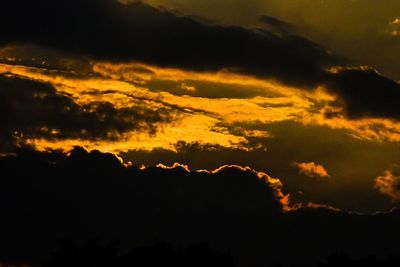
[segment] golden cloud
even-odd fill
[[[392,198],[393,201],[400,201],[400,176],[399,174],[392,171],[386,170],[383,175],[376,178],[374,182],[374,187],[379,190],[380,193],[388,196]]]
[[[297,168],[300,174],[303,174],[311,178],[313,178],[324,181],[332,179],[331,178],[326,169],[321,165],[317,164],[313,162],[308,162],[300,163],[294,162],[292,165]]]

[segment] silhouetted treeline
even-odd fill
[[[234,267],[236,266],[230,253],[226,251],[220,251],[211,249],[207,242],[202,242],[190,245],[182,248],[178,248],[174,245],[162,242],[158,242],[153,245],[140,247],[128,251],[122,252],[118,242],[102,243],[96,239],[92,239],[82,244],[69,240],[60,241],[57,247],[43,264],[36,265],[39,267],[161,267],[165,266],[184,267]],[[380,259],[372,256],[355,259],[345,253],[336,253],[332,254],[316,264],[315,263],[303,264],[304,263],[285,265],[278,264],[272,265],[268,264],[268,254],[266,251],[265,262],[257,267],[363,267],[396,267],[400,266],[400,256],[391,256]],[[31,266],[29,265],[2,265],[0,260],[0,266],[4,267],[13,266]]]
[[[207,243],[203,242],[183,248],[177,248],[172,245],[164,243],[157,243],[151,246],[137,248],[125,253],[120,253],[117,243],[111,243],[104,245],[95,240],[91,240],[82,246],[78,246],[75,242],[65,241],[61,242],[59,248],[53,253],[51,257],[42,267],[124,267],[145,266],[152,267],[165,266],[184,267],[188,266],[193,267],[213,266],[224,267],[234,267],[233,260],[230,254],[226,252],[222,252],[211,250]]]
[[[382,259],[378,259],[373,256],[365,257],[358,259],[350,257],[348,254],[344,253],[331,254],[326,260],[325,260],[318,264],[318,267],[396,267],[400,266],[400,256],[389,256]]]

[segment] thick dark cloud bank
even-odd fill
[[[77,147],[68,155],[57,153],[42,153],[21,149],[16,155],[4,157],[0,161],[1,176],[0,183],[0,208],[2,212],[0,258],[4,261],[42,262],[54,247],[58,240],[70,240],[82,242],[94,237],[105,242],[119,240],[124,249],[151,245],[155,241],[171,243],[179,247],[206,241],[212,249],[231,253],[237,266],[261,266],[268,263],[282,262],[286,263],[311,262],[332,253],[346,251],[352,256],[385,255],[399,253],[399,228],[400,214],[396,211],[374,215],[358,215],[321,208],[308,208],[284,213],[281,204],[276,197],[275,190],[265,181],[259,179],[256,172],[232,166],[226,166],[215,172],[190,172],[179,166],[169,169],[161,167],[140,168],[123,166],[115,156],[94,151],[90,153]]]

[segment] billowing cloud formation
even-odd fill
[[[400,201],[400,176],[398,173],[391,171],[385,171],[384,175],[380,176],[375,179],[375,183],[374,185],[379,191],[381,193],[390,197],[395,201]]]
[[[315,178],[319,180],[330,180],[330,176],[326,170],[322,165],[317,164],[313,162],[303,163],[299,163],[295,162],[294,164],[293,162],[293,166],[297,168],[299,172],[300,173],[312,178]]]
[[[41,261],[43,255],[47,254],[59,237],[80,241],[95,237],[105,240],[121,240],[124,247],[145,245],[153,241],[165,241],[177,244],[186,244],[201,241],[209,241],[211,246],[230,251],[234,257],[237,266],[257,266],[261,264],[279,262],[285,259],[300,262],[324,256],[335,251],[346,251],[360,255],[380,255],[398,251],[396,247],[400,234],[397,227],[400,220],[398,212],[370,216],[350,214],[319,205],[311,204],[283,213],[279,181],[259,172],[236,166],[224,166],[214,171],[191,171],[185,166],[178,164],[172,167],[163,166],[142,168],[133,167],[128,164],[123,165],[115,156],[94,151],[88,152],[80,148],[76,148],[67,155],[56,153],[40,153],[28,150],[19,150],[15,156],[9,156],[0,159],[0,167],[2,174],[0,181],[0,208],[4,217],[0,229],[0,258],[7,260],[19,260],[27,262]],[[313,242],[303,242],[312,238]],[[294,257],[282,257],[289,254]]]

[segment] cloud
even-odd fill
[[[223,69],[232,69],[245,74],[257,75],[263,77],[274,77],[290,84],[313,85],[324,75],[324,68],[339,61],[316,44],[302,37],[291,35],[279,36],[267,31],[259,32],[237,27],[207,25],[186,17],[180,17],[167,11],[157,9],[138,2],[125,5],[113,0],[86,0],[58,1],[57,4],[49,0],[33,3],[27,0],[17,3],[10,1],[4,4],[1,22],[18,21],[0,29],[2,33],[0,43],[32,43],[43,46],[52,47],[112,61],[139,61],[164,67],[172,67],[200,71],[215,71]]]
[[[174,111],[178,113],[174,118],[174,128],[183,116],[199,122],[194,131],[190,131],[186,126],[188,132],[200,131],[208,134],[202,135],[203,141],[189,133],[181,136],[173,135],[179,141],[208,143],[213,140],[222,142],[212,142],[229,146],[229,141],[233,144],[247,143],[241,136],[226,135],[219,135],[228,129],[233,128],[231,124],[242,123],[267,123],[290,120],[299,121],[307,125],[321,125],[336,129],[344,129],[357,139],[396,141],[400,140],[399,130],[400,124],[394,119],[370,118],[365,115],[360,118],[354,116],[349,119],[344,107],[351,104],[344,104],[343,100],[321,88],[314,92],[308,92],[267,80],[225,72],[210,73],[196,72],[138,64],[114,64],[98,62],[92,62],[94,73],[88,76],[77,75],[75,71],[68,72],[6,64],[0,65],[2,72],[19,76],[41,82],[50,83],[57,87],[58,91],[73,96],[81,105],[96,102],[109,102],[118,108],[130,106],[145,102],[149,109],[158,109],[162,107],[168,113]],[[203,86],[196,87],[196,92],[184,93],[174,90],[175,85],[179,87],[186,82]],[[134,142],[129,138],[129,144],[132,149],[139,144],[149,143],[144,146],[149,149],[156,148],[144,139],[150,139],[145,136],[140,138],[141,142]],[[91,144],[90,148],[109,152],[123,150],[120,145],[118,150],[105,150],[98,144],[97,148]],[[159,142],[160,146],[171,148],[172,139],[165,142]],[[218,129],[219,136],[215,136],[216,132],[211,129]],[[157,140],[167,139],[158,135]],[[341,69],[331,70],[338,73]],[[238,131],[230,131],[236,135]],[[200,130],[200,120],[203,125]],[[85,145],[80,142],[75,145]],[[244,148],[250,148],[247,144]]]
[[[114,0],[54,1],[46,0],[38,3],[26,0],[21,2],[7,1],[3,6],[4,14],[1,19],[3,27],[0,44],[31,43],[44,47],[51,47],[72,53],[82,54],[100,60],[116,62],[126,62],[137,61],[162,67],[177,68],[189,70],[214,72],[226,69],[243,74],[255,76],[265,79],[274,79],[286,84],[300,87],[310,91],[324,84],[343,101],[347,116],[352,119],[368,116],[399,119],[399,107],[393,101],[398,98],[399,84],[371,69],[359,68],[344,68],[334,73],[328,70],[335,66],[348,63],[327,51],[317,44],[303,37],[291,34],[276,34],[267,30],[259,31],[242,28],[204,24],[195,20],[137,2],[123,4]],[[271,17],[263,17],[264,21],[273,28],[288,28],[286,23]],[[182,91],[182,83],[174,91]],[[221,95],[208,92],[207,95]],[[199,89],[205,85],[198,84]],[[197,93],[192,90],[191,94]]]
[[[390,31],[390,35],[393,37],[395,37],[400,36],[400,27],[399,29],[400,23],[400,17],[396,18],[391,21],[390,21],[389,25],[391,26],[389,30]]]
[[[331,82],[328,87],[332,93],[336,93],[344,103],[345,111],[346,115],[351,119],[363,118],[367,117],[400,119],[400,109],[397,101],[400,97],[400,84],[388,78],[383,76],[373,69],[368,67],[360,67],[358,68],[337,68],[332,70],[332,77]]]
[[[135,106],[118,108],[108,102],[93,102],[85,104],[78,104],[70,95],[57,92],[51,84],[36,82],[26,79],[2,75],[0,79],[0,123],[1,127],[0,134],[3,140],[1,150],[10,151],[19,141],[23,142],[32,138],[45,138],[49,140],[55,140],[71,138],[94,140],[104,139],[109,140],[115,140],[125,133],[131,131],[144,131],[148,133],[154,133],[158,124],[168,122],[171,114],[162,108],[155,110],[151,109],[140,103]]]
[[[390,23],[390,24],[395,25],[400,25],[400,17],[393,19]]]
[[[189,143],[214,144],[226,147],[234,147],[246,150],[255,148],[250,142],[250,138],[266,137],[264,132],[242,129],[238,131],[230,131],[230,124],[237,121],[256,122],[261,121],[265,122],[286,120],[294,117],[299,113],[306,111],[312,104],[308,99],[302,99],[300,91],[282,86],[278,84],[242,75],[237,75],[229,73],[205,73],[191,72],[173,69],[165,69],[137,64],[115,65],[95,63],[93,67],[109,69],[109,74],[104,77],[93,76],[83,77],[72,72],[68,72],[16,65],[0,64],[0,69],[4,74],[33,80],[39,83],[52,84],[60,95],[69,95],[79,106],[87,106],[99,103],[108,103],[119,110],[132,109],[149,110],[148,115],[157,114],[165,117],[164,121],[151,123],[154,127],[155,132],[151,131],[152,136],[145,130],[137,132],[135,128],[126,133],[117,140],[95,140],[79,139],[79,137],[67,136],[54,140],[49,140],[43,135],[28,141],[42,151],[48,148],[67,150],[76,145],[80,145],[90,149],[98,149],[105,152],[112,152],[127,151],[131,149],[143,149],[150,150],[160,147],[173,150],[176,143],[182,141]],[[130,81],[121,81],[118,77],[121,73],[133,80],[137,77],[143,80],[149,79],[154,75],[160,78],[180,83],[186,79],[210,81],[215,84],[224,84],[227,88],[234,84],[240,84],[244,89],[257,87],[271,96],[257,97],[247,99],[211,98],[190,96],[186,95],[175,95],[165,91],[156,92],[147,88],[147,84],[134,84]]]
[[[311,178],[315,178],[318,180],[327,181],[325,180],[330,180],[331,177],[323,166],[315,163],[313,162],[304,163],[300,163],[294,162],[292,165],[298,169],[299,173],[303,174]]]
[[[400,152],[394,142],[360,139],[356,139],[344,130],[312,125],[306,126],[290,121],[264,125],[260,124],[242,125],[243,129],[257,129],[267,131],[271,137],[256,137],[250,139],[250,144],[256,149],[248,150],[240,150],[236,148],[200,143],[178,143],[174,151],[160,148],[148,151],[134,149],[120,154],[123,158],[139,164],[156,164],[160,162],[170,165],[177,161],[196,169],[213,169],[224,164],[231,164],[249,166],[258,170],[268,170],[267,172],[279,178],[285,186],[286,192],[291,193],[292,202],[304,202],[323,203],[342,209],[370,213],[380,210],[390,209],[393,204],[388,197],[380,194],[372,186],[374,178],[393,163],[394,159],[400,157]],[[314,162],[323,165],[332,179],[320,178],[323,182],[319,182],[319,177],[311,178],[300,173],[297,168],[290,167],[291,162]],[[298,195],[297,191],[302,191],[304,195]],[[263,147],[256,147],[259,143]]]
[[[301,210],[305,210],[309,209],[310,210],[314,209],[321,210],[327,210],[339,213],[340,213],[344,212],[340,209],[329,205],[324,204],[320,204],[311,202],[306,202],[308,203],[297,203],[290,207],[291,212],[292,211]]]
[[[0,258],[15,256],[19,259],[26,257],[37,257],[43,253],[47,245],[59,237],[69,237],[80,240],[93,233],[100,238],[121,238],[135,245],[144,242],[151,242],[156,239],[180,240],[184,241],[220,238],[235,231],[242,231],[239,226],[249,220],[257,224],[258,218],[267,218],[279,215],[282,209],[279,180],[273,179],[265,174],[251,169],[237,166],[223,166],[213,171],[189,171],[186,167],[176,164],[172,167],[163,166],[142,168],[123,165],[120,160],[111,154],[104,154],[97,151],[88,152],[80,148],[76,148],[67,155],[58,153],[40,153],[28,150],[19,150],[16,155],[0,159],[0,168],[3,174],[0,180],[0,208],[4,216],[10,219],[0,227],[2,239],[0,246]],[[243,229],[244,233],[250,229]]]
[[[391,33],[392,36],[400,36],[400,30],[392,30]]]
[[[387,170],[383,175],[376,178],[374,182],[374,187],[379,190],[380,193],[386,195],[390,197],[395,201],[400,201],[400,176],[398,173],[391,171]]]
[[[277,33],[278,34],[288,34],[293,30],[293,26],[290,24],[276,18],[264,15],[259,19],[268,27],[267,29]]]
[[[0,258],[34,263],[42,261],[43,255],[47,255],[59,237],[80,242],[94,236],[104,241],[119,239],[124,248],[142,246],[155,241],[163,241],[181,245],[201,241],[209,241],[210,245],[231,252],[237,266],[257,266],[261,264],[295,260],[296,262],[315,260],[337,250],[359,255],[384,255],[389,252],[397,253],[393,248],[400,236],[398,229],[399,214],[395,212],[375,215],[359,215],[346,213],[328,206],[312,204],[298,205],[293,210],[284,212],[281,194],[282,183],[264,173],[245,167],[225,165],[213,171],[192,171],[186,166],[179,164],[169,167],[164,166],[139,168],[121,161],[112,154],[106,154],[95,151],[89,152],[81,148],[76,148],[67,154],[52,152],[41,153],[29,150],[18,150],[14,156],[0,158],[0,169],[2,173],[0,181],[0,208],[4,217],[1,227]],[[386,242],[373,242],[378,239]]]

